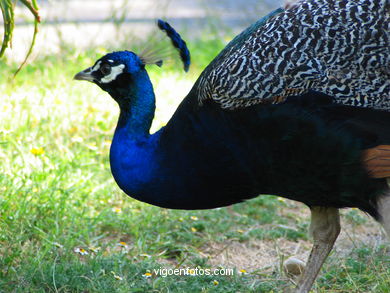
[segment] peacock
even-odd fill
[[[331,250],[340,231],[339,208],[355,207],[367,213],[382,224],[390,236],[390,5],[388,0],[302,0],[287,7],[277,9],[255,23],[233,39],[205,69],[166,125],[152,135],[150,129],[155,110],[155,97],[153,87],[145,67],[149,64],[162,65],[162,60],[148,55],[125,51],[109,53],[101,58],[91,67],[75,75],[74,79],[91,81],[108,93],[119,104],[120,114],[110,150],[110,162],[112,174],[120,188],[131,197],[156,206],[175,209],[209,209],[231,205],[264,194],[273,194],[301,202],[311,209],[311,233],[314,239],[314,244],[303,275],[297,285],[296,292],[309,292],[322,265]],[[185,42],[167,22],[159,20],[158,27],[165,32],[179,52],[186,72],[190,64],[190,55]]]

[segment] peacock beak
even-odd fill
[[[92,82],[96,81],[95,80],[94,76],[92,74],[92,70],[93,69],[89,68],[76,74],[73,79],[76,80],[84,80]]]

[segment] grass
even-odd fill
[[[219,266],[212,259],[218,253],[208,250],[209,245],[220,245],[222,253],[229,243],[250,243],[257,240],[278,246],[285,242],[307,245],[308,214],[300,214],[305,209],[300,205],[271,196],[264,196],[226,208],[202,211],[183,211],[163,209],[138,202],[124,195],[117,187],[110,174],[108,159],[109,148],[118,113],[116,105],[107,95],[91,84],[72,81],[72,75],[89,66],[103,53],[102,49],[78,52],[70,48],[55,56],[43,56],[28,65],[12,83],[6,77],[11,76],[16,65],[2,60],[0,68],[1,80],[0,127],[0,260],[0,292],[278,292],[293,284],[280,267],[279,261],[294,253],[283,249],[274,256],[273,266],[264,269],[259,255],[258,270],[251,270],[236,264],[233,276],[157,276],[153,270],[161,268],[214,268]],[[358,242],[353,250],[332,255],[325,266],[315,288],[316,292],[390,292],[390,265],[388,246],[371,247]],[[224,45],[218,41],[192,42],[191,48],[195,65],[190,75],[186,76],[172,66],[162,69],[150,67],[150,73],[157,90],[158,108],[154,129],[165,123],[167,114],[172,112],[201,70]],[[346,222],[357,229],[369,224],[368,218],[354,210],[346,211]],[[169,95],[173,82],[178,90]],[[79,251],[89,253],[82,256]]]

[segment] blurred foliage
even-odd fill
[[[12,45],[12,40],[13,32],[15,24],[14,23],[14,19],[15,1],[9,0],[0,0],[0,7],[2,14],[4,26],[4,33],[3,40],[1,45],[0,54],[0,59],[4,55],[6,48]],[[32,51],[32,49],[35,43],[36,36],[38,32],[38,24],[40,21],[40,17],[39,15],[37,1],[35,0],[18,0],[26,7],[27,7],[34,17],[34,32],[30,47],[28,51],[24,60],[18,69],[15,74],[16,75],[25,64]]]

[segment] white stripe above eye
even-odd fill
[[[123,69],[125,68],[125,65],[121,64],[116,66],[111,67],[111,72],[110,74],[103,77],[100,81],[102,83],[108,83],[116,79],[119,74],[123,73]]]
[[[100,69],[100,67],[101,61],[98,61],[94,67],[93,66],[90,72],[91,73],[96,71]]]

